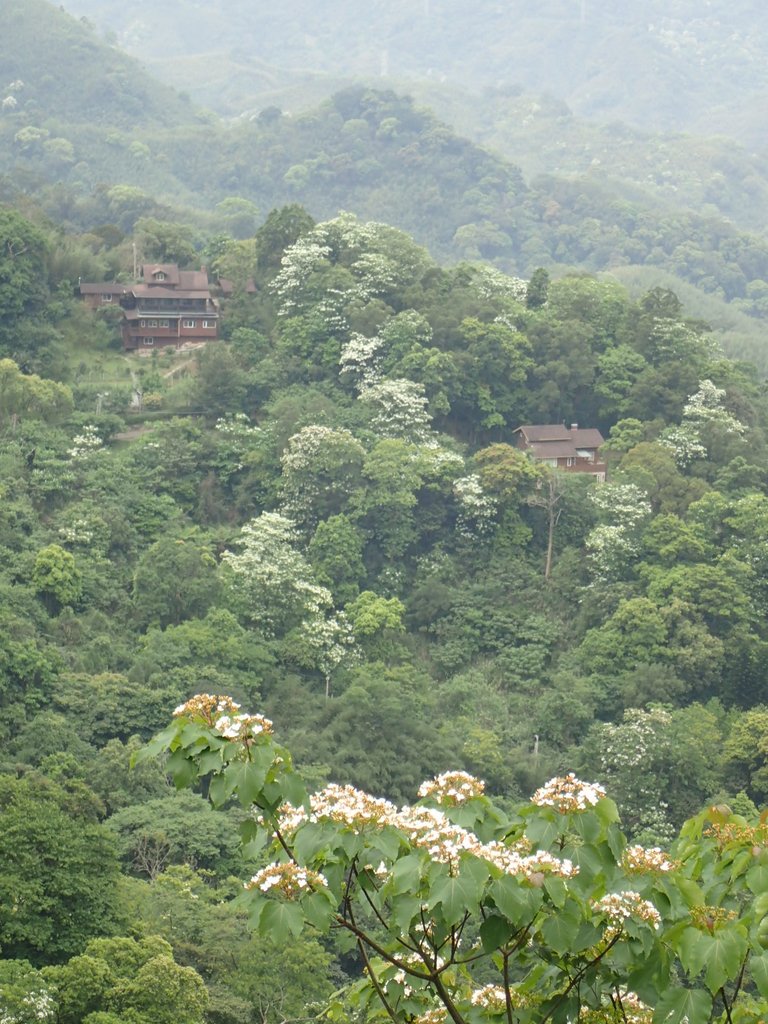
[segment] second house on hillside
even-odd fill
[[[515,430],[518,447],[529,454],[534,460],[563,471],[593,474],[599,483],[606,480],[606,463],[601,459],[599,451],[604,442],[602,434],[595,428],[580,428],[575,422],[568,427],[563,424],[523,425]]]

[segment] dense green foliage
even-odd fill
[[[4,209],[6,237],[29,240],[22,280],[37,282],[27,306],[10,287],[0,370],[0,592],[0,686],[3,813],[0,990],[10,1006],[44,989],[51,1023],[164,1020],[171,1011],[190,1021],[278,1023],[359,976],[361,961],[331,940],[296,936],[279,951],[248,935],[233,896],[266,856],[257,842],[235,842],[241,809],[214,815],[200,793],[174,795],[161,763],[128,763],[177,705],[198,691],[231,693],[276,718],[308,786],[347,782],[397,801],[411,800],[421,779],[452,767],[478,774],[502,807],[524,798],[553,774],[576,770],[603,783],[615,794],[631,841],[667,845],[686,818],[719,801],[748,816],[768,798],[768,634],[763,546],[768,542],[766,395],[755,367],[725,360],[711,334],[668,289],[652,289],[635,301],[619,283],[537,269],[528,282],[469,261],[446,270],[402,231],[346,215],[319,224],[295,204],[275,211],[244,239],[216,231],[205,259],[234,286],[222,300],[226,339],[204,351],[123,356],[109,318],[78,305],[67,282],[126,255],[125,241],[107,234],[97,243]],[[608,439],[609,483],[535,467],[515,446],[518,424],[564,421],[599,427]],[[148,244],[184,246],[186,232],[144,221]],[[142,945],[122,975],[112,963],[125,942]],[[145,408],[131,408],[131,386],[141,383]]]

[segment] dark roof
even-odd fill
[[[126,293],[128,289],[125,285],[114,282],[104,282],[98,283],[82,282],[78,285],[78,289],[81,295],[92,294],[109,294],[113,293],[122,294]]]
[[[526,441],[530,443],[541,441],[571,440],[571,431],[563,424],[551,424],[549,425],[525,425],[516,429],[515,433],[522,433]]]
[[[604,444],[604,439],[600,431],[595,428],[578,428],[571,431],[572,440],[576,447],[581,448],[596,449]]]
[[[528,449],[538,458],[576,457],[578,450],[597,450],[603,445],[604,439],[600,431],[595,428],[566,427],[561,424],[551,425],[527,425],[517,428],[515,432],[521,434]]]
[[[141,269],[141,273],[144,280],[148,284],[154,281],[155,275],[160,274],[164,275],[161,284],[172,285],[179,283],[180,272],[178,266],[174,264],[144,264]]]
[[[577,453],[575,445],[569,441],[557,441],[535,442],[529,446],[529,450],[535,458],[559,458],[568,457],[577,458]]]

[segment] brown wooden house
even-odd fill
[[[607,468],[606,463],[601,459],[599,450],[605,440],[596,428],[581,428],[575,423],[568,427],[564,424],[530,425],[521,426],[515,430],[518,448],[526,452],[536,461],[566,472],[588,473],[594,476],[600,482],[605,481]]]
[[[219,311],[218,302],[213,298],[206,270],[180,270],[176,264],[145,264],[142,268],[142,280],[129,288],[119,301],[124,313],[122,327],[123,346],[127,350],[140,350],[213,341],[218,339]]]

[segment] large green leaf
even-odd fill
[[[483,886],[483,881],[472,873],[463,871],[456,876],[449,876],[444,878],[433,887],[428,903],[431,910],[440,905],[446,926],[457,923],[463,918],[466,911],[471,911],[476,909]]]
[[[296,938],[301,932],[304,921],[304,916],[300,907],[294,903],[269,900],[260,915],[259,926],[259,931],[262,936],[268,937],[277,944],[285,944],[291,937]]]
[[[760,994],[764,999],[768,1000],[768,953],[764,953],[760,956],[753,956],[749,962],[749,971],[754,982]]]
[[[480,938],[484,951],[490,953],[501,947],[510,937],[514,930],[506,918],[494,914],[486,918],[480,927]]]
[[[700,990],[678,988],[667,991],[662,997],[655,1010],[653,1020],[655,1024],[681,1024],[685,1021],[689,1024],[708,1024],[712,1007],[712,998],[707,992]]]
[[[714,996],[728,980],[735,980],[747,950],[747,938],[734,928],[728,929],[724,928],[711,935],[705,935],[705,954],[704,961],[706,985]]]
[[[747,885],[753,894],[757,895],[768,892],[768,865],[764,864],[758,864],[748,870],[746,876]]]
[[[489,894],[497,907],[514,926],[519,927],[529,924],[535,917],[543,902],[543,893],[541,889],[535,888],[523,882],[512,876],[504,876],[492,883]]]
[[[409,893],[415,893],[419,891],[422,867],[420,855],[413,853],[401,858],[393,865],[389,886],[394,894]]]
[[[573,950],[576,944],[576,939],[582,923],[578,916],[563,911],[559,911],[546,919],[541,926],[541,931],[545,941],[554,951],[560,954],[564,954]]]

